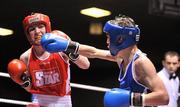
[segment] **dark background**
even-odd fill
[[[10,36],[6,37],[0,37],[0,72],[4,72],[7,73],[7,65],[9,61],[15,58],[19,58],[20,55],[30,47],[30,46],[24,34],[22,26],[22,21],[24,17],[28,15],[32,12],[40,12],[48,15],[51,19],[52,29],[57,29],[61,30],[70,36],[72,40],[77,41],[81,43],[94,46],[98,48],[106,49],[106,38],[104,34],[97,36],[89,34],[89,26],[91,22],[99,22],[103,24],[108,20],[112,19],[119,14],[124,14],[129,16],[133,18],[139,26],[141,30],[141,37],[140,41],[138,45],[141,50],[146,53],[149,58],[151,59],[158,71],[162,68],[161,62],[164,52],[170,50],[174,50],[180,52],[180,47],[179,43],[180,37],[180,17],[178,16],[150,14],[149,11],[149,4],[151,0],[86,0],[8,0],[1,0],[0,13],[0,26],[15,30],[14,31],[14,34]],[[118,87],[118,68],[116,63],[106,61],[97,59],[90,59],[91,65],[88,70],[82,70],[78,68],[73,64],[71,66],[71,82],[102,87],[110,88],[114,87]],[[103,92],[99,92],[87,90],[72,88],[72,99],[74,107],[103,107]],[[30,101],[30,94],[23,89],[8,78],[0,77],[0,98],[15,99],[15,100]],[[110,16],[102,18],[95,19],[87,16],[81,15],[79,11],[84,8],[95,7],[93,6],[109,10],[113,13]],[[12,106],[10,107],[14,107],[17,105],[13,105],[0,103],[0,107]]]

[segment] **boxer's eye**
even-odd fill
[[[44,24],[40,24],[39,23],[38,28],[42,29],[41,28],[45,27],[45,25]]]
[[[32,26],[30,27],[29,27],[28,31],[30,32],[36,29],[34,28],[36,27]]]

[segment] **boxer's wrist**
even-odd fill
[[[21,77],[21,79],[23,82],[24,83],[20,85],[24,88],[25,88],[31,85],[31,80],[30,76],[29,76],[25,73],[23,73]]]
[[[67,53],[78,54],[79,50],[79,43],[78,42],[70,41],[68,46],[67,49],[68,50],[65,50]]]
[[[66,52],[64,52],[68,57],[71,61],[75,61],[79,59],[79,54],[75,54]]]
[[[79,54],[74,54],[70,53],[69,56],[69,57],[71,61],[75,61],[79,59]]]
[[[144,104],[143,105],[144,101],[144,95],[141,93],[131,93],[131,97],[130,104],[132,106],[143,106]]]

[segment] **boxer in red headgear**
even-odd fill
[[[51,31],[51,27],[50,20],[48,16],[40,13],[34,13],[24,18],[23,23],[24,30],[29,42],[32,46],[25,52],[20,56],[20,60],[27,66],[26,73],[26,74],[30,79],[31,77],[30,84],[32,85],[28,85],[24,87],[27,91],[33,94],[33,103],[38,104],[41,106],[50,107],[70,107],[72,106],[70,92],[71,94],[70,81],[70,61],[75,64],[80,68],[84,69],[88,69],[90,64],[87,58],[83,56],[76,54],[78,55],[71,55],[70,53],[60,52],[54,53],[50,53],[44,50],[41,45],[40,42],[42,35],[46,33],[50,33],[54,35],[57,35],[67,40],[71,39],[66,34],[61,31],[57,30]],[[18,69],[16,67],[16,72],[20,73],[18,75],[24,74],[24,70]],[[20,76],[15,76],[16,77],[20,79],[18,80],[21,80]],[[12,76],[17,74],[12,74],[11,77],[15,77],[14,76]],[[13,69],[13,66],[9,67]],[[17,83],[20,84],[21,86],[21,83]],[[10,64],[12,63],[11,61]]]
[[[50,33],[51,31],[51,24],[50,20],[48,16],[40,13],[32,13],[32,14],[24,18],[23,23],[24,30],[26,35],[28,39],[31,44],[37,44],[33,42],[37,42],[31,39],[34,39],[30,37],[31,35],[29,34],[29,30],[33,29],[35,26],[40,25],[41,25],[41,24],[45,26],[45,33]],[[37,37],[38,39],[38,37],[41,38],[41,37],[38,36],[42,36],[40,35],[36,35]],[[29,29],[30,28],[32,29]]]

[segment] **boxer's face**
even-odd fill
[[[163,66],[167,69],[169,73],[173,73],[177,71],[178,67],[180,66],[180,62],[178,61],[178,57],[176,56],[172,56],[168,55],[164,58],[166,59],[163,61]]]
[[[33,45],[40,45],[40,42],[42,35],[46,33],[46,28],[44,24],[40,23],[36,23],[34,24],[31,26],[30,26],[28,30],[31,41]]]

